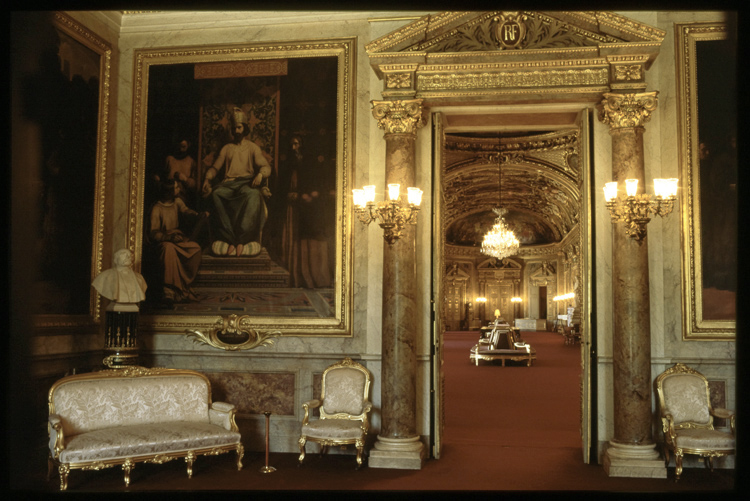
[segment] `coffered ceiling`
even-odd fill
[[[492,209],[501,205],[508,210],[505,220],[524,246],[549,244],[560,241],[577,225],[580,209],[579,131],[569,126],[559,131],[491,131],[451,132],[446,135],[444,155],[445,168],[444,181],[446,216],[446,242],[453,245],[480,246],[483,237],[495,221],[496,216]],[[463,119],[460,115],[453,115],[454,125],[464,120],[476,122],[476,117]],[[490,122],[497,119],[490,115],[483,117]],[[509,118],[509,114],[502,114],[501,119]]]

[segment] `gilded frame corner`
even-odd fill
[[[105,201],[109,132],[109,118],[112,54],[112,48],[108,42],[63,12],[55,12],[53,18],[54,28],[71,38],[93,53],[98,60],[98,71],[99,75],[97,112],[95,172],[93,202],[93,231],[91,237],[91,261],[89,283],[102,271],[105,225]],[[33,317],[34,328],[42,330],[75,328],[80,329],[95,329],[101,317],[101,300],[93,287],[89,287],[89,314],[38,314]]]
[[[140,49],[134,50],[132,144],[128,199],[128,246],[136,255],[136,268],[140,268],[143,254],[144,198],[149,81],[149,69],[156,65],[171,65],[188,63],[257,61],[275,59],[308,58],[336,56],[337,60],[336,123],[336,236],[333,315],[327,318],[302,318],[275,316],[253,316],[252,322],[253,327],[280,332],[282,336],[300,336],[350,337],[352,301],[351,290],[351,219],[348,193],[354,162],[354,145],[355,103],[356,37],[314,40],[267,42],[210,46]],[[145,330],[183,335],[186,330],[210,330],[221,317],[214,314],[206,315],[147,314],[141,313],[141,327]]]
[[[682,242],[682,252],[683,340],[700,341],[734,341],[736,337],[736,320],[712,320],[703,318],[703,251],[701,241],[701,208],[698,101],[697,74],[698,70],[696,45],[703,41],[727,40],[728,26],[723,23],[690,23],[675,25],[675,42],[676,54],[680,174],[685,192],[683,202],[681,234]]]

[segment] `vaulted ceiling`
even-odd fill
[[[559,242],[577,225],[580,209],[579,131],[574,128],[549,132],[526,131],[446,133],[444,156],[445,164],[444,187],[446,210],[446,243],[454,245],[479,247],[484,236],[497,218],[493,210],[500,205],[508,211],[504,220],[514,232],[523,246],[538,245]]]

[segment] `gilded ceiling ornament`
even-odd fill
[[[416,134],[416,130],[424,125],[422,113],[422,99],[408,100],[372,101],[373,110],[372,111],[374,117],[378,122],[380,128],[385,130],[386,134],[398,133],[403,134]]]
[[[604,98],[599,105],[599,119],[602,123],[607,124],[613,129],[631,127],[641,127],[650,119],[651,113],[657,108],[657,97],[658,91],[643,93],[629,93],[625,94],[607,93],[603,94]]]

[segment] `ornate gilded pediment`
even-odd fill
[[[466,99],[527,99],[541,92],[556,92],[570,99],[599,101],[603,91],[628,89],[645,89],[645,72],[657,56],[666,32],[611,12],[486,11],[482,12],[444,12],[427,15],[365,45],[374,71],[384,82],[383,99],[424,98],[427,104],[461,102]]]
[[[504,51],[538,49],[553,49],[616,44],[662,42],[665,32],[611,12],[562,12],[508,11],[490,11],[486,12],[445,12],[427,15],[394,32],[379,38],[365,46],[369,54],[400,52],[415,52],[438,53],[484,51]]]

